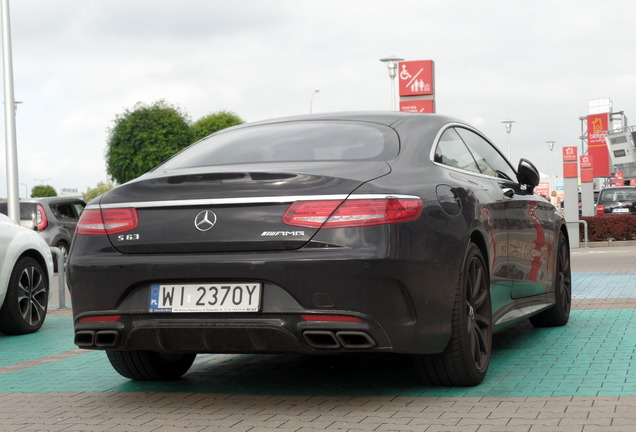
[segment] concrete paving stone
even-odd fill
[[[334,422],[328,421],[309,420],[295,419],[290,419],[281,424],[284,428],[294,428],[298,429],[311,427],[321,429],[325,429],[330,426]]]
[[[612,425],[608,427],[606,426],[601,426],[587,425],[583,427],[583,432],[634,432],[635,428],[634,424],[628,424],[626,425]]]
[[[432,425],[426,429],[426,432],[478,432],[479,426],[475,425],[451,426]]]
[[[503,426],[499,425],[480,425],[477,431],[480,432],[528,432],[530,429],[530,425],[507,425]]]

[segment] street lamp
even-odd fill
[[[44,185],[44,182],[47,181],[51,180],[51,178],[41,178],[43,179],[38,178],[34,178],[35,181],[37,181],[41,182],[41,185]]]
[[[310,99],[310,101],[309,112],[312,113],[312,107],[314,95],[319,92],[320,92],[320,90],[319,88],[315,88],[312,93]]]
[[[553,160],[553,151],[556,141],[546,141],[549,147],[550,153],[550,174],[551,192],[555,190],[556,190],[556,185],[554,181]]]
[[[511,161],[511,139],[510,137],[512,125],[515,121],[509,120],[501,122],[505,125],[507,134],[507,138],[508,156],[508,160]]]
[[[394,55],[388,57],[380,59],[381,62],[387,63],[389,74],[391,81],[391,101],[392,111],[396,111],[395,100],[395,84],[394,84],[397,68],[397,63],[405,59],[399,58]]]

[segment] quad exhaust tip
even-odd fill
[[[306,330],[303,334],[307,342],[311,347],[319,349],[337,349],[341,348],[348,349],[367,349],[375,347],[376,343],[368,333],[361,331],[340,331],[318,330]]]
[[[81,348],[106,348],[119,346],[120,341],[120,333],[116,330],[101,330],[97,331],[89,330],[80,330],[75,333],[74,343]]]

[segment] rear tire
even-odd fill
[[[179,378],[187,372],[190,368],[195,359],[196,354],[166,354],[150,351],[106,351],[107,356],[114,369],[121,375],[129,379],[145,381],[151,381],[174,380]]]
[[[531,324],[537,327],[544,327],[563,326],[568,322],[571,308],[571,266],[569,245],[563,232],[560,231],[556,254],[555,276],[554,279],[555,303],[552,307],[536,315],[529,318]]]
[[[31,257],[22,257],[17,262],[10,276],[8,288],[3,304],[0,310],[0,332],[10,335],[33,333],[40,329],[45,319],[48,305],[49,285],[46,274],[39,263]]]
[[[455,300],[452,318],[452,334],[450,342],[442,353],[420,357],[418,367],[421,377],[426,383],[434,385],[457,386],[473,386],[481,383],[485,376],[490,362],[492,346],[492,314],[490,294],[490,283],[486,263],[480,250],[472,241],[467,250]]]

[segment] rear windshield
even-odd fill
[[[608,189],[601,191],[599,202],[613,202],[632,201],[636,201],[636,189]]]
[[[36,208],[36,204],[32,203],[20,203],[20,219],[25,221],[32,220],[35,216]],[[0,205],[0,213],[8,215],[8,206],[6,202],[2,202]]]
[[[218,165],[269,162],[308,161],[371,160],[390,160],[397,156],[399,149],[398,137],[393,129],[378,124],[336,121],[316,121],[314,122],[292,122],[254,126],[232,130],[214,135],[187,148],[157,168],[166,170]]]

